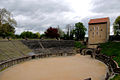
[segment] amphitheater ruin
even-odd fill
[[[117,67],[117,64],[110,58],[104,55],[99,54],[95,54],[96,49],[82,49],[82,52],[76,52],[74,48],[74,41],[70,40],[26,40],[17,40],[13,41],[0,41],[0,71],[0,80],[108,80],[110,76],[116,73],[120,73]],[[91,56],[95,56],[92,58],[88,55],[85,55],[89,52],[87,51],[91,51]],[[6,46],[6,49],[2,48]],[[2,54],[1,53],[4,53],[4,55]],[[8,51],[9,49],[9,53]]]

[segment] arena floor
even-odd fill
[[[101,62],[97,60],[90,58],[90,56],[86,56],[76,55],[75,56],[59,57],[54,57],[39,59],[29,61],[19,64],[16,65],[11,67],[0,73],[0,80],[83,80],[87,78],[92,78],[92,80],[104,80],[107,69],[105,65]]]

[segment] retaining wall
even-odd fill
[[[33,49],[42,48],[40,44],[43,44],[41,45],[45,48],[63,48],[70,47],[74,47],[74,41],[72,40],[23,40],[21,41],[31,49]]]
[[[72,40],[22,40],[23,43],[27,46],[35,52],[33,53],[40,54],[46,53],[44,54],[49,53],[53,53],[51,54],[58,53],[74,53],[74,49],[73,51],[74,45],[74,41]]]
[[[59,56],[71,56],[76,54],[70,53],[61,53],[59,54],[43,54],[37,55],[27,56],[15,59],[7,61],[0,63],[0,71],[4,70],[5,69],[16,64],[30,60],[40,58],[52,57]]]
[[[120,74],[120,69],[117,65],[116,63],[112,58],[102,54],[98,54],[94,57],[97,59],[103,62],[108,66],[109,71],[110,72],[106,74],[106,79],[104,80],[109,80],[109,78],[115,74]]]

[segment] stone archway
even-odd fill
[[[91,55],[92,58],[94,58],[96,53],[95,54],[95,49],[89,48],[83,48],[85,49],[81,49],[81,54],[84,55]]]
[[[89,50],[87,51],[86,52],[87,55],[91,55],[93,52]]]

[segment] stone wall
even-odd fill
[[[70,47],[74,47],[74,41],[72,40],[22,40],[22,42],[30,48],[31,48],[31,49],[42,48],[40,44],[42,44],[44,48],[55,48],[53,47],[58,48],[63,48]]]
[[[55,57],[60,56],[71,56],[76,54],[63,53],[57,54],[59,53],[55,54],[49,54],[51,53],[47,54],[42,54],[29,56],[26,56],[19,58],[8,60],[4,62],[0,63],[0,72],[6,69],[7,68],[20,63],[23,62],[28,61],[34,59],[45,58],[49,57],[53,57],[57,56]]]
[[[72,40],[22,40],[23,43],[31,49],[33,49],[33,50],[36,54],[47,53],[54,53],[52,54],[57,53],[73,53],[74,43],[74,41]]]
[[[106,75],[106,79],[104,80],[108,80],[109,78],[110,77],[114,75],[115,74],[120,74],[120,69],[117,65],[116,63],[112,58],[102,54],[98,54],[94,57],[97,59],[105,63],[108,67],[109,71]]]

